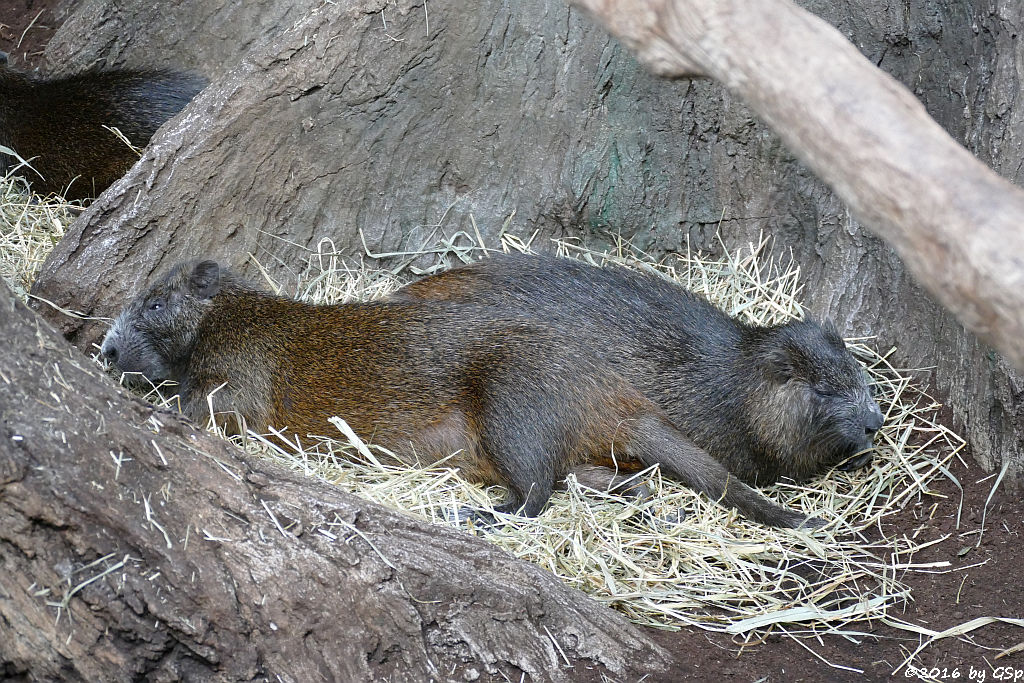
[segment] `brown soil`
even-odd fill
[[[976,548],[984,505],[996,477],[986,477],[975,464],[967,467],[955,462],[951,471],[965,489],[959,528],[955,524],[961,497],[956,485],[944,478],[932,488],[945,497],[929,496],[895,515],[883,530],[887,536],[912,535],[919,530],[916,540],[922,542],[950,535],[948,539],[913,556],[914,563],[949,562],[951,566],[929,573],[910,571],[901,578],[912,589],[912,603],[892,612],[895,617],[939,632],[978,617],[1024,617],[1024,584],[1018,580],[1018,548],[1024,535],[1024,501],[1002,483],[989,503],[980,546]],[[871,637],[849,640],[840,636],[823,637],[822,642],[802,641],[820,657],[834,664],[859,669],[863,674],[830,667],[790,638],[771,635],[764,644],[743,649],[726,635],[687,630],[677,632],[649,631],[653,638],[679,658],[679,671],[674,676],[647,680],[823,681],[868,681],[889,679],[896,667],[922,642],[913,634],[878,622],[870,629]],[[977,672],[984,670],[985,680],[1024,680],[1024,651],[995,659],[995,655],[1024,641],[1024,628],[997,622],[973,631],[967,639],[947,638],[930,645],[916,657],[916,666],[931,669],[928,680],[955,681],[981,680]],[[921,680],[914,673],[901,668],[894,677],[907,680]],[[852,630],[868,631],[862,624]]]
[[[71,4],[71,0],[4,0],[3,13],[0,17],[0,50],[9,54],[11,63],[21,69],[30,70],[42,65],[42,50],[63,21]]]
[[[917,563],[948,561],[951,565],[934,573],[909,572],[902,579],[912,589],[912,602],[892,612],[895,617],[938,631],[981,617],[1024,617],[1024,582],[1018,581],[1017,549],[1024,535],[1024,501],[1002,484],[989,503],[980,547],[974,548],[981,525],[982,512],[995,478],[985,478],[977,466],[966,467],[955,462],[951,469],[964,488],[960,527],[955,527],[961,492],[945,478],[934,487],[941,496],[928,496],[894,516],[883,529],[886,536],[917,533],[919,543],[949,534],[950,538],[921,552],[912,559]],[[876,622],[869,637],[827,636],[818,641],[803,641],[815,654],[788,637],[772,635],[764,643],[744,648],[727,636],[688,628],[677,632],[648,629],[649,635],[677,657],[677,667],[671,675],[648,677],[646,681],[714,680],[741,681],[868,681],[889,679],[895,669],[921,642],[914,634]],[[976,630],[964,639],[946,638],[920,652],[915,665],[930,668],[926,680],[957,681],[986,680],[1024,680],[1024,651],[995,659],[999,652],[1024,642],[1024,629],[1013,625],[991,624]],[[20,68],[36,68],[42,64],[42,50],[65,16],[70,0],[8,0],[0,25],[0,46]],[[920,677],[904,668],[895,673],[895,678],[919,681]],[[597,680],[596,672],[580,672],[579,680]],[[829,666],[821,660],[863,671],[859,673]],[[868,631],[862,624],[853,630]]]

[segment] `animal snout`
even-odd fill
[[[872,402],[865,420],[865,431],[867,436],[872,437],[881,427],[884,421],[884,417],[877,405]]]
[[[108,333],[101,346],[101,354],[107,361],[116,365],[117,364],[121,354],[116,340],[116,336]]]

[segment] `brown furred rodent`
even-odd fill
[[[699,296],[656,275],[615,266],[595,267],[576,260],[549,257],[497,255],[419,280],[397,291],[391,298],[396,301],[431,301],[487,305],[550,327],[581,344],[663,409],[681,432],[750,485],[766,485],[784,477],[801,481],[840,465],[849,469],[870,463],[873,436],[883,423],[883,416],[872,396],[863,370],[832,325],[800,320],[769,327],[745,324],[729,316]]]
[[[138,373],[152,381],[176,380],[185,414],[201,422],[209,415],[208,395],[216,413],[235,412],[249,429],[265,432],[269,426],[303,437],[335,432],[327,419],[340,415],[363,440],[391,449],[403,462],[430,462],[456,453],[448,462],[473,481],[507,486],[510,497],[498,510],[536,516],[547,501],[554,485],[575,467],[598,462],[612,454],[621,462],[659,463],[664,473],[759,522],[779,527],[818,526],[823,522],[777,505],[730,475],[724,467],[684,438],[661,411],[620,376],[545,327],[502,315],[493,309],[433,302],[375,302],[317,306],[261,292],[211,261],[181,263],[126,306],[104,338],[102,354],[125,373]]]
[[[136,147],[144,147],[161,125],[180,111],[206,85],[202,79],[193,74],[156,70],[95,70],[61,78],[43,79],[14,70],[7,63],[7,55],[0,51],[0,145],[11,148],[36,170],[21,167],[17,172],[27,178],[36,193],[59,193],[69,200],[95,197],[127,172],[138,158],[138,154],[107,128],[116,128]],[[16,159],[0,153],[0,174],[17,165]]]

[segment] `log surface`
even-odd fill
[[[548,573],[466,533],[421,522],[254,457],[181,419],[129,396],[0,285],[0,472],[0,677],[27,676],[30,680],[301,680],[468,680],[472,675],[569,681],[589,670],[633,678],[665,668],[670,658],[620,615],[568,587]]]

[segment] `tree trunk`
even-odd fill
[[[455,680],[492,679],[571,680],[590,668],[631,679],[666,668],[669,657],[619,615],[571,589],[535,565],[515,559],[478,538],[447,528],[428,525],[244,453],[173,415],[125,395],[97,367],[24,306],[0,282],[0,425],[0,625],[0,678],[23,676],[36,680],[284,680]]]
[[[1017,476],[1022,468],[1020,444],[1024,361],[1024,240],[1019,226],[1024,222],[1024,191],[994,174],[945,133],[906,89],[873,67],[838,32],[786,0],[757,3],[675,0],[650,3],[631,0],[572,0],[596,15],[615,35],[624,40],[653,72],[672,77],[712,77],[744,99],[816,173],[833,187],[851,210],[897,251],[918,281],[966,326],[1007,354],[1011,364],[989,352],[988,366],[958,378],[961,388],[977,375],[984,381],[997,364],[996,381],[1016,386],[1010,398],[1015,419],[991,429],[989,438],[998,443],[1009,433],[1012,444],[1003,455],[1014,461]],[[1020,4],[1003,3],[1003,17],[1012,39],[1024,13]],[[957,337],[971,337],[954,323]],[[944,323],[950,317],[935,311]],[[1022,76],[1019,60],[1015,78]],[[1019,140],[1015,152],[1021,157]]]
[[[46,59],[52,72],[73,73],[98,64],[108,67],[161,68],[198,71],[211,80],[231,70],[253,45],[288,28],[322,4],[322,0],[290,0],[286,2],[239,2],[232,0],[193,0],[186,2],[154,3],[125,3],[106,0],[80,0],[46,48]]]
[[[512,231],[522,235],[577,237],[594,244],[618,231],[649,252],[717,248],[716,231],[732,249],[755,239],[762,230],[775,236],[779,253],[791,250],[804,271],[808,302],[818,315],[832,315],[849,334],[876,334],[881,348],[898,345],[894,361],[908,367],[936,367],[934,378],[982,464],[989,468],[1008,460],[1018,476],[1024,460],[1024,379],[919,289],[893,251],[861,227],[837,196],[806,170],[733,94],[708,81],[666,82],[648,74],[605,34],[558,0],[463,4],[436,0],[426,3],[328,5],[241,55],[218,54],[219,63],[241,63],[218,80],[156,138],[139,165],[79,220],[47,264],[34,292],[64,307],[99,315],[110,315],[150,274],[184,257],[206,252],[238,265],[253,251],[282,278],[325,236],[347,254],[372,252],[418,248],[432,234],[474,233],[473,219],[491,245],[513,211]],[[908,86],[948,133],[1014,183],[1024,181],[1024,107],[1014,106],[1024,81],[1024,42],[1016,38],[1024,10],[1015,0],[998,0],[984,7],[945,0],[863,0],[855,5],[837,0],[809,0],[803,4],[842,31],[866,56]],[[165,64],[169,48],[149,53],[146,42],[123,43],[116,49],[96,40],[111,60],[138,64],[147,53]],[[125,23],[159,22],[151,2],[117,2]],[[100,326],[64,319],[60,324],[82,346],[99,337]],[[202,42],[176,44],[183,63],[203,65]],[[62,41],[90,44],[90,29]],[[251,34],[234,41],[240,52],[253,41]]]
[[[949,137],[905,88],[870,64],[839,32],[786,0],[763,0],[755,5],[737,0],[574,0],[591,11],[616,35],[625,40],[651,69],[664,76],[712,76],[744,100],[776,130],[791,149],[835,190],[855,214],[898,251],[920,283],[973,331],[1005,352],[1019,369],[1024,369],[1024,246],[1024,192],[995,174]]]

